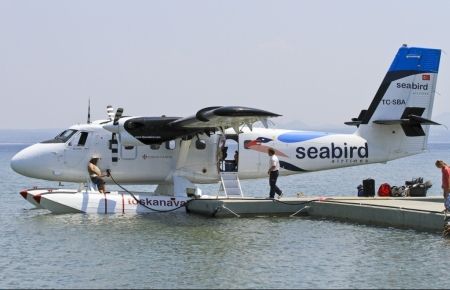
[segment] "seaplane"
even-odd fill
[[[382,163],[420,153],[426,150],[430,125],[440,125],[431,119],[441,52],[439,49],[411,47],[403,45],[399,49],[369,106],[344,124],[357,127],[353,134],[342,134],[269,128],[269,120],[281,115],[260,109],[237,106],[221,106],[204,108],[189,117],[158,117],[124,116],[122,108],[107,107],[108,118],[72,126],[51,139],[30,146],[17,153],[10,162],[11,168],[24,176],[52,181],[80,183],[79,187],[72,190],[57,188],[35,188],[25,189],[19,192],[25,199],[36,207],[46,209],[54,213],[141,213],[179,211],[186,211],[185,207],[192,199],[211,198],[234,198],[243,196],[239,180],[246,179],[267,178],[268,160],[267,149],[273,148],[280,161],[280,176],[377,163]],[[100,193],[91,181],[87,169],[90,158],[99,158],[98,166],[109,174],[105,177],[106,184],[117,184],[123,190]],[[140,192],[127,190],[125,184],[156,185],[154,192]],[[220,194],[204,194],[199,186],[213,183],[220,184]]]

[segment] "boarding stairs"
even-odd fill
[[[232,197],[243,197],[243,195],[241,185],[238,177],[238,173],[236,172],[221,172],[220,175],[221,180],[220,183],[220,187],[217,195],[218,195],[223,192],[224,194],[227,198]]]

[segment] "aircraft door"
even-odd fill
[[[129,160],[133,160],[136,159],[137,155],[137,147],[135,146],[121,146],[120,155],[121,153],[121,159]]]
[[[218,149],[218,167],[220,172],[238,172],[239,157],[239,153],[238,134],[228,134],[220,138]]]
[[[90,133],[81,131],[75,134],[69,141],[66,145],[64,152],[64,164],[68,167],[74,169],[78,166],[83,162],[87,164],[89,157],[90,159],[89,152]]]

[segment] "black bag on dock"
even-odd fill
[[[369,178],[363,180],[363,186],[364,196],[368,197],[372,197],[375,196],[375,180],[371,178]]]
[[[414,197],[425,197],[428,189],[432,186],[432,185],[431,181],[423,182],[423,177],[418,177],[420,178],[415,178],[410,181],[406,181],[405,184],[407,187],[409,196]]]
[[[421,177],[417,177],[419,178],[414,178],[410,181],[405,181],[405,185],[407,186],[411,186],[417,184],[423,183],[423,178]]]
[[[427,189],[423,183],[421,184],[416,184],[412,186],[410,186],[409,191],[409,196],[414,197],[425,197],[426,195]]]

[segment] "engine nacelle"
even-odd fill
[[[180,137],[191,138],[198,130],[191,128],[181,128],[172,126],[168,124],[180,118],[174,117],[124,117],[119,120],[115,126],[112,122],[102,126],[107,130],[118,135],[120,142],[123,146],[138,146],[156,144],[160,144],[166,141],[172,140]]]

